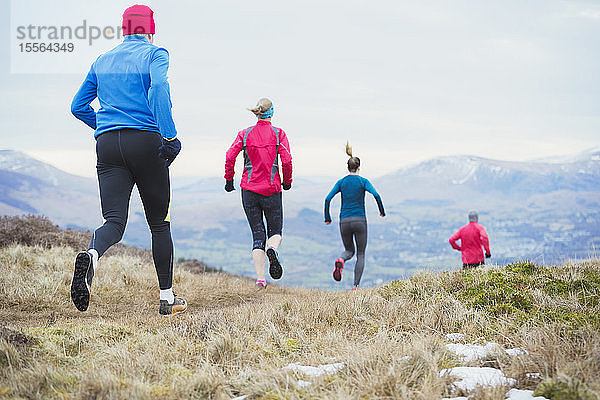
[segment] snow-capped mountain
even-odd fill
[[[10,150],[0,150],[0,170],[35,178],[51,186],[59,187],[62,186],[70,186],[73,190],[91,193],[95,193],[97,184],[95,180],[70,174],[48,164],[31,157],[21,152]]]
[[[98,215],[92,211],[98,211],[99,205],[96,183],[93,179],[75,176],[64,172],[56,168],[16,151],[2,150],[0,154],[0,210],[1,214],[16,215],[26,213],[39,214],[49,216],[55,222],[63,226],[89,227],[98,224]]]
[[[501,161],[465,155],[436,158],[410,167],[404,168],[380,178],[377,182],[400,198],[406,197],[413,198],[417,195],[425,198],[460,199],[460,198],[493,194],[495,196],[501,195],[510,198],[521,197],[525,194],[541,194],[564,190],[579,192],[594,192],[600,189],[600,149],[583,153],[563,163],[542,161],[524,162]],[[404,193],[396,193],[403,189]],[[410,187],[410,192],[404,191]]]

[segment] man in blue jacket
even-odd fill
[[[177,314],[186,310],[187,304],[184,299],[175,295],[172,289],[173,267],[173,245],[170,230],[170,195],[169,166],[181,149],[171,112],[171,104],[167,72],[169,64],[168,50],[153,45],[155,26],[152,9],[143,5],[137,5],[127,8],[123,15],[123,42],[96,60],[72,102],[71,109],[73,115],[95,130],[97,158],[97,170],[104,224],[93,233],[88,250],[80,252],[76,257],[74,274],[71,287],[71,299],[80,311],[88,310],[91,284],[99,258],[114,244],[121,240],[126,225],[130,198],[133,186],[137,185],[152,235],[152,252],[160,289],[159,313],[165,315]],[[96,112],[89,104],[97,97],[101,108]]]

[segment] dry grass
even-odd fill
[[[186,297],[191,307],[185,315],[170,318],[158,317],[157,284],[154,269],[145,257],[121,254],[103,257],[94,282],[90,310],[80,314],[70,302],[69,291],[75,250],[69,247],[34,247],[14,245],[0,249],[0,319],[6,326],[0,329],[0,397],[38,399],[226,399],[245,394],[251,399],[439,399],[450,396],[451,378],[438,376],[441,369],[464,364],[445,348],[444,333],[463,332],[469,341],[482,337],[508,347],[523,346],[530,354],[516,358],[501,354],[468,365],[497,366],[508,376],[519,380],[518,388],[545,390],[555,399],[600,398],[600,332],[593,318],[570,319],[533,317],[537,310],[569,310],[585,316],[599,312],[598,291],[584,285],[583,292],[560,291],[552,295],[535,282],[523,287],[529,311],[511,310],[498,314],[497,304],[479,304],[477,294],[467,290],[487,282],[498,269],[470,272],[426,273],[376,289],[336,293],[269,286],[266,291],[256,290],[252,281],[223,274],[196,274],[180,269],[176,270],[174,289]],[[543,273],[526,276],[546,276],[573,283],[600,269],[598,261],[581,264],[545,269]],[[344,362],[346,366],[335,375],[309,378],[297,372],[282,371],[282,367],[294,362],[310,365]],[[503,399],[508,388],[478,389],[472,399]],[[525,377],[527,372],[541,372],[542,380]],[[299,387],[298,379],[312,381],[312,386]]]

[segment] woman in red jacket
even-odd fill
[[[275,127],[270,123],[273,115],[273,104],[268,98],[261,98],[255,107],[250,109],[258,118],[257,124],[238,132],[236,138],[226,154],[225,171],[225,189],[228,193],[234,190],[233,180],[236,157],[242,150],[244,155],[244,170],[240,185],[242,192],[242,202],[253,236],[252,258],[256,269],[257,278],[256,285],[262,288],[266,287],[265,274],[265,264],[267,256],[270,264],[269,273],[273,279],[281,278],[283,271],[277,251],[282,240],[282,232],[283,214],[281,189],[290,190],[292,182],[292,159],[288,139],[283,129]],[[279,172],[279,159],[281,159],[283,178],[283,184]],[[267,229],[265,230],[263,214],[267,223]]]

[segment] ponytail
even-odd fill
[[[271,117],[271,115],[267,116],[262,114],[268,113],[266,112],[273,108],[273,106],[272,101],[267,98],[261,98],[254,107],[247,109],[256,115],[259,118]]]
[[[354,173],[357,171],[360,166],[360,160],[358,157],[354,157],[353,155],[352,148],[347,141],[346,146],[346,154],[350,157],[347,163],[348,171]]]

